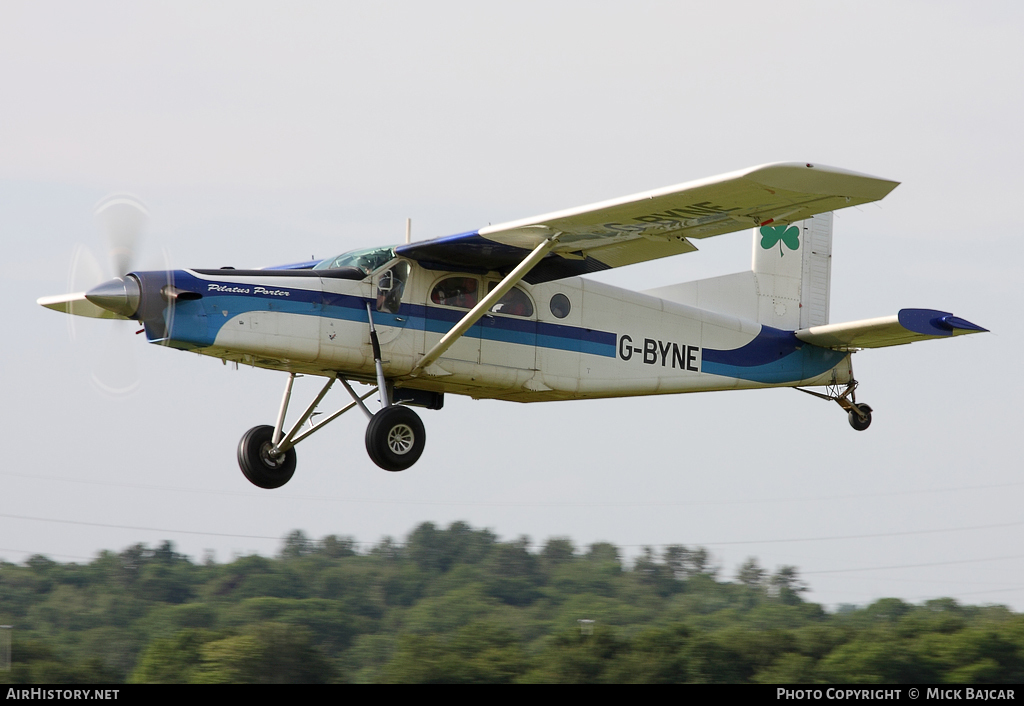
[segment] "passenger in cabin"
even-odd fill
[[[491,308],[491,312],[500,314],[524,317],[531,317],[533,314],[533,307],[528,295],[516,286],[505,294],[498,303]],[[488,291],[492,291],[497,284],[492,282],[488,287]]]
[[[453,277],[444,280],[435,287],[431,294],[431,301],[436,304],[464,308],[471,308],[477,304],[477,282],[474,278],[464,277]]]

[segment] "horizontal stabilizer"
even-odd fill
[[[983,328],[947,312],[925,309],[903,309],[896,315],[844,323],[816,326],[795,331],[797,338],[813,345],[840,350],[867,348],[876,348],[906,344],[922,340],[934,339],[988,331]]]
[[[37,299],[37,303],[46,308],[70,314],[92,318],[128,320],[125,317],[97,306],[85,298],[85,292],[43,297]]]

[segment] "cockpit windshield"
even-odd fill
[[[327,259],[314,266],[313,270],[324,270],[345,267],[358,267],[368,274],[372,272],[396,257],[393,247],[356,250],[344,253],[332,259]]]

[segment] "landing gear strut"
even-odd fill
[[[407,407],[391,403],[391,388],[384,376],[379,343],[368,304],[367,309],[374,360],[377,386],[361,396],[356,393],[346,378],[330,377],[319,393],[287,432],[284,425],[296,373],[290,373],[275,426],[256,426],[243,436],[238,446],[238,462],[246,478],[259,487],[269,489],[281,487],[290,480],[295,471],[296,461],[295,445],[357,405],[369,419],[365,440],[368,454],[375,464],[387,471],[401,471],[410,467],[420,458],[425,446],[425,428],[417,414]],[[318,405],[338,379],[354,401],[315,424],[312,419]],[[363,402],[376,392],[380,393],[382,409],[374,415]],[[307,420],[311,426],[300,432]]]
[[[852,428],[858,431],[866,430],[870,426],[872,418],[872,408],[866,404],[856,402],[855,391],[859,384],[856,380],[851,380],[841,393],[837,385],[829,385],[825,394],[797,387],[799,391],[824,399],[834,401],[847,411],[848,421]]]
[[[341,378],[330,378],[316,397],[290,429],[283,425],[296,375],[292,373],[289,377],[276,426],[264,425],[255,427],[246,432],[239,443],[237,457],[240,468],[247,479],[259,488],[272,489],[281,487],[291,479],[296,467],[295,445],[346,412],[358,406],[369,419],[365,437],[367,452],[375,464],[387,471],[402,471],[412,466],[423,453],[426,438],[424,426],[418,415],[406,406],[388,404],[374,415],[363,401],[379,391],[376,387],[361,395],[354,390],[348,380]],[[335,382],[339,380],[354,400],[338,411],[314,423],[312,419],[317,406]],[[386,386],[381,394],[384,401],[389,397]],[[302,429],[308,421],[309,427]]]
[[[382,409],[376,414],[371,416],[365,435],[365,443],[368,454],[375,464],[385,470],[395,472],[404,470],[410,467],[418,460],[425,446],[425,429],[418,416],[412,410],[405,407],[392,405],[389,388],[384,377],[380,347],[369,303],[366,304],[377,383],[381,394]]]

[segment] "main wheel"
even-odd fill
[[[425,429],[417,414],[407,407],[396,405],[384,408],[372,417],[366,431],[365,441],[368,454],[375,464],[387,471],[402,471],[412,466],[419,458],[425,448]]]
[[[263,425],[252,428],[244,434],[239,443],[237,455],[239,465],[246,478],[256,486],[266,489],[273,489],[281,487],[290,480],[294,473],[296,465],[296,455],[294,447],[278,457],[271,456],[269,452],[273,447],[274,426]]]
[[[865,404],[860,404],[855,406],[865,415],[862,419],[855,411],[851,410],[848,413],[849,423],[855,430],[860,431],[866,430],[871,425],[871,418],[872,408]]]

